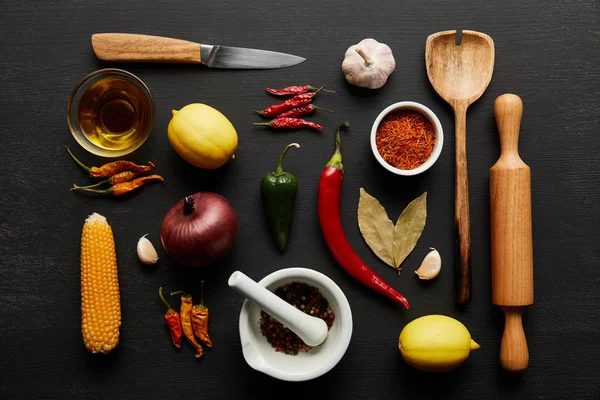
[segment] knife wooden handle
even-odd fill
[[[186,63],[196,64],[201,63],[200,44],[183,40],[163,37],[136,34],[118,33],[102,33],[92,35],[91,41],[93,49],[98,59],[105,61],[132,62]]]

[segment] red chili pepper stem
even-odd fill
[[[65,146],[65,148],[72,159],[83,169],[89,173],[90,171],[90,167],[88,167],[85,165],[79,160],[78,160],[67,146]]]
[[[161,287],[159,287],[159,296],[162,302],[166,305],[167,309],[167,314],[169,314],[175,312],[176,312],[170,305],[166,300],[163,295],[163,288]]]
[[[70,191],[80,190],[90,192],[102,194],[111,194],[112,192],[110,188],[108,189],[103,190],[91,189],[86,186],[79,186],[75,184],[74,183],[72,188],[70,188]]]
[[[170,294],[171,296],[176,295],[181,295],[185,297],[191,297],[191,294],[188,293],[184,291],[179,291],[171,292]]]
[[[320,88],[312,87],[314,86],[307,85],[307,89],[310,91],[314,91],[315,93],[321,90],[324,92],[332,93],[336,93],[335,91],[331,90],[324,89],[325,85],[324,85]]]
[[[319,110],[331,113],[334,111],[327,109],[326,109],[316,106],[313,104],[311,104],[311,107],[317,110]]]
[[[348,128],[350,125],[348,121],[346,121],[339,124],[336,131],[335,150],[333,155],[330,160],[326,165],[326,167],[333,167],[342,171],[343,171],[342,157],[341,150],[341,137],[340,132],[341,128]]]
[[[73,187],[69,190],[72,191],[79,190],[83,191],[96,193],[101,194],[112,194],[112,189],[110,188],[101,190],[88,188],[87,186],[79,186],[73,183]],[[91,186],[95,186],[97,185],[93,185]]]
[[[324,89],[326,85],[324,85],[314,91],[313,94],[313,98],[318,92],[323,91],[327,91],[325,90]]]
[[[95,184],[86,186],[78,186],[74,184],[72,188],[70,188],[70,191],[82,189],[89,189],[97,187],[110,182],[110,178],[107,178]]]
[[[204,289],[203,291],[204,284],[204,280],[202,280],[201,283],[201,299],[200,303],[195,306],[196,307],[201,310],[207,309],[206,308],[204,304]]]

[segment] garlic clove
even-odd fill
[[[154,247],[147,237],[148,233],[139,239],[137,245],[137,253],[138,257],[142,263],[149,265],[153,265],[157,262],[159,258],[157,253]]]
[[[431,250],[424,258],[421,265],[415,272],[419,277],[419,279],[425,280],[429,280],[435,278],[439,273],[441,269],[442,262],[441,261],[441,257],[438,251],[434,248],[430,248]]]

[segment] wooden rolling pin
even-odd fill
[[[514,94],[504,94],[497,98],[494,105],[494,112],[499,133],[501,150],[500,158],[490,170],[491,239],[492,261],[492,301],[505,313],[505,323],[500,352],[500,363],[505,370],[516,372],[526,370],[529,360],[528,347],[522,324],[522,316],[525,306],[533,304],[534,295],[533,276],[531,203],[530,168],[523,162],[518,153],[518,139],[523,107],[521,99]]]

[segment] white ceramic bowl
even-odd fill
[[[259,324],[260,316],[260,307],[248,300],[244,301],[240,315],[239,328],[243,355],[249,366],[275,378],[288,381],[306,381],[320,376],[328,372],[341,360],[349,345],[353,328],[352,316],[350,306],[343,292],[331,279],[319,272],[304,268],[287,268],[275,272],[262,279],[259,283],[273,292],[279,287],[292,282],[302,282],[318,288],[320,292],[327,300],[335,315],[335,319],[325,342],[305,353],[301,352],[295,356],[284,354],[275,350],[261,333]]]
[[[403,101],[391,105],[382,111],[375,120],[372,127],[370,140],[372,151],[376,159],[384,168],[393,173],[398,175],[407,176],[417,175],[429,169],[437,160],[441,152],[443,145],[443,130],[440,122],[436,115],[427,107],[419,103],[408,101]],[[386,116],[392,112],[402,110],[412,110],[417,111],[427,118],[433,125],[436,141],[434,148],[431,155],[428,160],[418,167],[411,170],[404,170],[396,168],[389,164],[383,159],[378,150],[376,144],[376,133],[380,123]]]

